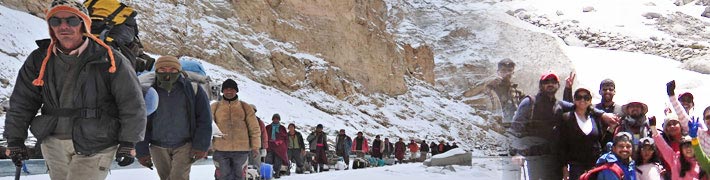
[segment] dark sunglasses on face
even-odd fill
[[[704,120],[710,120],[710,115],[706,116],[705,115]]]
[[[540,83],[545,84],[557,84],[558,82],[557,80],[551,79],[548,79],[544,80]]]
[[[48,21],[49,25],[55,27],[59,26],[63,23],[61,22],[66,22],[68,25],[73,27],[78,26],[82,23],[82,20],[79,18],[75,16],[71,16],[73,17],[63,18],[51,17]]]
[[[583,100],[588,101],[592,99],[592,96],[587,94],[583,95],[575,95],[574,98],[576,100]]]

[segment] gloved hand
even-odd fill
[[[691,121],[688,122],[689,136],[692,138],[697,138],[698,134],[698,127],[700,126],[699,121],[700,123],[699,118],[695,117],[693,117],[692,116]]]
[[[257,158],[255,157],[260,157],[260,154],[259,149],[252,149],[252,157]]]
[[[657,122],[656,117],[654,116],[652,116],[648,118],[649,124],[649,126],[656,126]]]
[[[192,162],[196,162],[198,160],[203,159],[208,156],[206,151],[192,150],[191,153]]]
[[[150,155],[146,155],[148,156],[138,157],[138,160],[141,165],[150,169],[153,170],[153,163]]]
[[[115,161],[118,162],[119,167],[120,166],[127,166],[131,164],[135,161],[134,155],[134,148],[135,144],[134,143],[126,142],[121,142],[115,156],[116,157]]]
[[[668,96],[672,96],[674,95],[674,91],[676,87],[675,80],[674,80],[672,81],[671,81],[666,84],[667,88],[667,92]]]
[[[264,158],[267,156],[267,150],[263,148],[261,149],[260,150],[260,155],[263,159]]]
[[[25,160],[29,159],[29,155],[26,146],[23,144],[20,145],[12,146],[7,147],[6,153],[12,160],[12,161],[16,167],[22,167],[22,161]]]

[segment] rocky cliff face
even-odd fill
[[[210,1],[163,0],[159,1],[123,1],[137,9],[142,41],[147,51],[156,54],[185,55],[200,58],[245,74],[263,83],[289,91],[305,87],[317,88],[340,98],[344,98],[355,93],[382,93],[392,95],[404,94],[407,90],[403,76],[411,76],[433,83],[433,53],[428,46],[411,47],[405,44],[398,44],[391,33],[387,32],[388,8],[383,0],[334,1],[326,0],[307,1],[289,0],[243,1]],[[49,0],[32,0],[28,1],[6,0],[2,2],[10,7],[42,16]]]

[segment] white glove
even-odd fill
[[[262,149],[264,148],[260,149],[260,156],[262,157],[266,157],[267,154],[266,149]]]

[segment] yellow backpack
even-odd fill
[[[84,2],[84,6],[86,6],[89,12],[89,15],[92,20],[92,34],[99,36],[103,40],[108,42],[112,42],[116,37],[110,37],[109,32],[115,27],[121,25],[128,24],[129,26],[135,24],[135,17],[137,13],[133,8],[126,5],[122,3],[117,0],[88,0]],[[137,26],[134,33],[137,35]]]
[[[116,0],[86,0],[83,5],[87,7],[92,22],[91,33],[115,48],[131,62],[136,72],[141,72],[145,70],[150,70],[155,60],[143,52],[143,46],[138,36],[139,32],[137,22],[135,18],[137,13],[133,8]]]

